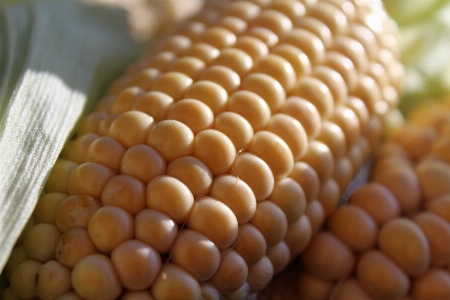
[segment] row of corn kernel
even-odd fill
[[[200,172],[197,177],[204,179],[206,176],[206,181],[201,182],[205,185],[200,188],[196,188],[195,193],[199,196],[204,194],[211,186],[212,176],[216,176],[223,173],[223,169],[229,168],[230,160],[232,163],[236,152],[230,151],[223,151],[219,157],[225,161],[226,166],[220,165],[210,165],[206,166],[201,160],[195,158],[187,162],[184,155],[192,150],[192,140],[188,140],[196,134],[195,138],[199,137],[200,142],[194,144],[198,146],[194,148],[199,149],[198,145],[202,146],[201,142],[201,138],[206,138],[206,142],[215,136],[200,133],[205,132],[205,122],[207,125],[212,115],[204,105],[202,106],[199,101],[191,101],[186,104],[187,101],[183,102],[183,106],[178,107],[178,115],[177,113],[177,109],[174,109],[173,118],[176,119],[177,117],[182,118],[187,109],[193,112],[194,117],[189,118],[182,123],[180,122],[166,122],[162,121],[156,124],[150,129],[152,121],[147,115],[140,113],[133,112],[125,113],[135,105],[133,101],[137,98],[141,99],[144,97],[137,97],[133,100],[129,100],[135,95],[141,96],[142,92],[138,89],[132,88],[127,90],[122,95],[114,99],[112,97],[108,99],[110,105],[109,111],[110,115],[99,113],[97,113],[93,119],[95,120],[94,124],[97,124],[99,129],[104,130],[99,132],[99,136],[109,132],[113,137],[98,137],[88,129],[87,134],[82,136],[73,143],[80,148],[72,146],[68,149],[68,159],[78,161],[75,163],[71,161],[61,160],[55,170],[60,170],[61,172],[53,175],[46,187],[48,191],[68,193],[69,195],[76,194],[86,194],[90,195],[89,201],[92,205],[93,209],[90,211],[83,211],[78,214],[85,217],[83,218],[77,218],[78,215],[74,209],[57,209],[59,210],[73,213],[75,218],[67,218],[65,213],[60,213],[65,216],[59,219],[65,220],[61,222],[69,220],[74,220],[83,224],[76,223],[76,225],[71,224],[65,227],[61,224],[56,227],[65,228],[64,230],[76,229],[69,226],[84,226],[85,229],[89,224],[91,220],[93,225],[90,226],[92,232],[95,232],[97,227],[99,232],[101,233],[95,242],[95,246],[105,252],[111,252],[116,250],[115,246],[122,241],[132,238],[130,227],[132,227],[129,214],[133,216],[142,212],[145,207],[145,203],[143,200],[143,193],[144,188],[142,182],[154,186],[170,186],[180,193],[183,189],[177,182],[177,181],[166,178],[158,177],[156,176],[163,174],[170,169],[175,170],[173,174],[179,174],[183,175],[183,170],[186,165],[192,165],[192,161],[194,161],[196,166],[200,166]],[[154,93],[144,100],[141,100],[140,105],[143,107],[148,107],[148,103],[154,103],[155,101],[159,104],[170,106],[166,104],[172,102],[174,97],[180,97],[180,91],[183,86],[184,85],[191,81],[187,78],[174,73],[170,74],[166,73],[158,77],[156,86],[161,88],[165,93],[153,90],[147,94]],[[181,201],[176,203],[168,204],[166,208],[158,206],[158,210],[168,214],[171,219],[177,220],[178,224],[187,217],[187,211],[190,211],[193,201],[189,193],[187,193],[180,197]],[[258,112],[249,116],[247,119],[251,120],[251,125],[253,130],[260,130],[261,122],[264,124],[270,116],[270,112],[265,108],[261,101],[252,101],[257,97],[253,96],[250,100],[247,100],[251,94],[247,93],[241,93],[236,102],[242,103],[242,101],[257,102],[258,106],[254,107]],[[264,205],[258,205],[258,207],[262,212],[262,216],[259,228],[260,229],[265,225],[262,223],[268,220],[263,217],[268,214],[276,224],[286,224],[286,219],[289,215],[284,216],[282,212],[277,215],[272,211],[277,210],[277,206],[271,203],[277,199],[271,199],[271,202],[265,202]],[[110,223],[104,220],[120,220],[119,224],[125,224],[125,226],[120,226],[121,228],[126,230],[121,231],[114,227],[110,232],[114,235],[115,241],[111,243],[111,240],[102,241],[102,236],[105,232],[101,229],[106,226],[101,226]],[[216,245],[223,245],[227,259],[232,260],[235,256],[237,260],[236,266],[243,262],[239,260],[239,256],[229,254],[235,249],[239,249],[239,245],[237,243],[232,250],[228,250],[225,245],[229,245],[231,238],[234,235],[231,233],[226,234],[224,239],[214,239]],[[325,180],[331,176],[329,165],[327,162],[333,162],[332,158],[324,161],[313,161],[310,163],[321,170],[318,170],[319,176],[322,180]],[[280,75],[277,79],[287,87],[291,85],[292,80],[291,76],[284,73],[276,72],[278,68],[272,68],[270,74]],[[305,152],[306,158],[311,157],[312,161],[316,159],[326,147],[324,147],[319,143],[315,143],[314,146],[309,147],[313,154],[309,156]],[[269,83],[271,87],[279,85],[278,83],[269,77],[265,76],[253,76],[251,82],[257,82]],[[270,244],[275,243],[280,239],[280,235],[277,234],[277,228],[264,228],[266,230],[266,236],[272,234],[273,238],[270,239]],[[279,105],[278,99],[283,99],[283,95],[279,96],[279,88],[277,88],[269,95],[276,95],[275,100],[271,99],[264,99],[267,103],[276,103],[273,105]],[[220,206],[214,199],[201,199],[198,210],[212,204]],[[177,141],[176,145],[167,147],[167,151],[164,151],[164,147],[161,148],[160,143],[163,143],[167,139]],[[247,214],[242,214],[240,209],[237,209],[233,212],[237,218],[237,212],[240,212],[239,220],[243,222],[252,214],[247,211]],[[270,172],[263,173],[263,182],[269,182],[274,180],[269,168],[264,168]],[[107,262],[104,257],[95,257],[91,264],[94,262],[107,264],[109,269],[112,267]],[[264,200],[268,195],[272,194],[272,188],[268,189],[266,189],[257,195],[263,195],[260,200]],[[98,200],[95,199],[101,199],[102,204],[106,204],[116,206],[123,209],[109,207],[98,209]],[[315,120],[318,120],[318,125],[310,127],[318,133],[320,132],[320,112],[315,114],[319,117]],[[220,111],[222,103],[219,96],[214,98],[219,98],[219,102],[209,103],[212,107],[215,107]],[[220,90],[219,95],[224,94],[222,90],[217,89],[217,85],[213,85],[209,84],[206,89],[212,89],[208,87],[213,86],[214,94],[215,95],[219,94],[215,91]],[[188,223],[188,228],[195,228],[201,232],[204,224],[198,225],[198,229],[194,223],[193,225]],[[222,39],[221,33],[212,33],[214,43],[218,39]],[[320,102],[316,104],[323,112],[331,109],[326,105],[321,106]],[[242,155],[249,153],[238,154],[237,158],[243,157],[243,162],[245,162],[244,158],[250,158],[254,161],[254,157],[247,155]],[[123,196],[117,195],[117,190],[123,189],[129,188],[129,191],[125,192]],[[77,197],[69,196],[70,200],[74,200],[75,203],[83,201],[80,199],[85,197]],[[297,215],[290,213],[291,217],[289,218],[292,222],[299,217],[299,212],[297,211]],[[232,174],[239,172],[239,168],[235,165],[233,165],[233,172],[229,172]],[[97,163],[101,163],[103,166],[96,164],[83,164],[86,160]],[[176,167],[170,168],[170,164],[176,161],[179,168]],[[147,140],[154,144],[152,148],[145,145]],[[158,204],[162,201],[150,200],[146,202]],[[149,161],[148,165],[140,166],[141,161]],[[93,128],[92,123],[88,122],[89,126],[82,126],[82,128]],[[269,61],[266,66],[274,67],[274,62]],[[332,154],[327,150],[324,155],[330,158]],[[117,171],[121,171],[121,175],[115,176],[116,174],[110,170]],[[150,193],[157,193],[158,189],[156,188],[152,188]],[[249,90],[258,90],[255,88],[251,88],[252,84],[247,84]],[[293,110],[293,100],[290,103],[289,111]],[[313,106],[309,105],[309,109],[313,111],[318,109]],[[169,265],[167,270],[174,270],[175,266]],[[228,145],[225,150],[231,150],[230,143],[224,143]],[[189,281],[189,277],[184,276],[184,278],[180,281]],[[242,57],[242,53],[238,52],[235,52],[237,57]],[[227,70],[232,70],[228,67],[219,69],[220,71]],[[183,179],[188,180],[192,178],[187,174]],[[270,31],[259,30],[260,34],[270,32]],[[171,139],[169,133],[178,134]],[[236,174],[241,178],[245,178],[245,174]],[[222,212],[227,210],[223,205],[220,209]],[[181,271],[175,269],[174,273],[179,275]],[[224,180],[220,182],[230,182],[232,178],[228,177],[228,181]],[[267,142],[267,139],[262,136],[260,140]],[[150,140],[151,131],[156,132]],[[224,189],[223,184],[217,184],[218,187]],[[289,68],[288,64],[284,63],[282,67]],[[151,206],[152,204],[147,203],[148,207],[157,209],[155,207]],[[210,149],[207,149],[206,154],[211,155]],[[129,135],[130,132],[138,133],[138,135]],[[70,174],[72,179],[64,180]],[[93,222],[99,219],[105,223]],[[286,207],[285,212],[289,212],[290,207]],[[189,186],[191,193],[194,194],[194,190]],[[237,281],[236,286],[240,285],[242,281]],[[250,136],[250,141],[253,141],[255,137]],[[204,92],[198,92],[198,96],[204,94]],[[177,161],[177,157],[184,160],[185,161]],[[306,101],[299,101],[307,106]],[[162,125],[158,127],[159,131],[154,130],[158,125]],[[228,214],[229,219],[233,219],[232,215]],[[155,199],[154,197],[148,196],[147,192],[147,198]],[[216,282],[214,286],[220,285],[220,282]],[[184,269],[189,268],[189,266],[183,265]],[[259,83],[256,87],[259,87],[264,84]],[[172,130],[176,126],[181,129]],[[257,153],[262,157],[265,153]],[[231,80],[225,80],[225,82],[234,82]],[[53,184],[53,178],[58,179]],[[175,206],[178,211],[172,211]],[[247,235],[248,229],[245,229],[245,235]],[[51,186],[54,186],[56,190],[52,190]],[[245,111],[240,111],[241,114],[245,114]],[[156,178],[159,179],[154,182],[152,180]],[[91,232],[90,236],[92,238],[94,234]],[[322,89],[325,85],[319,85]],[[108,102],[104,102],[103,105],[107,105]],[[283,119],[279,122],[283,125]],[[255,147],[255,151],[257,151],[259,147]],[[62,185],[57,181],[63,181]],[[65,202],[71,202],[64,198]],[[94,216],[94,212],[96,213],[95,218],[90,217]],[[252,218],[253,222],[258,218]],[[281,232],[285,231],[281,226]],[[218,162],[217,158],[212,161]],[[149,167],[152,172],[148,173]],[[332,98],[326,96],[327,100]],[[249,174],[248,177],[256,174]],[[288,51],[287,53],[292,55],[292,53]],[[276,60],[274,55],[272,60]],[[198,112],[198,117],[194,114]],[[91,147],[91,143],[96,146]],[[85,151],[87,147],[90,151]],[[122,159],[117,159],[117,157],[122,157]],[[64,191],[59,191],[60,187]],[[302,125],[307,123],[305,120]],[[81,164],[78,168],[77,163]],[[85,261],[84,265],[89,264]],[[233,74],[229,72],[224,74]],[[72,172],[73,171],[76,166],[76,171]],[[257,187],[255,184],[251,187]],[[120,263],[115,263],[116,265],[120,265]],[[151,281],[151,275],[148,280]],[[233,52],[230,56],[234,56]],[[359,59],[357,55],[355,59]],[[278,59],[278,63],[282,60]],[[152,116],[156,113],[152,112]],[[196,121],[200,120],[200,124]],[[189,127],[184,123],[188,123]],[[189,134],[191,130],[193,134]],[[302,157],[300,153],[298,157]],[[265,157],[267,161],[269,157]],[[168,166],[166,162],[170,162]],[[72,250],[76,248],[68,248]],[[263,259],[259,260],[263,263]],[[129,284],[121,282],[125,285]],[[333,188],[333,183],[330,184]],[[205,89],[204,86],[200,88]],[[175,173],[177,169],[179,172]],[[337,151],[333,154],[336,155]],[[106,185],[105,189],[102,188]],[[85,223],[89,220],[88,224]],[[226,62],[226,59],[222,64]],[[235,72],[233,69],[231,72]],[[131,94],[131,97],[127,96]],[[156,98],[158,100],[152,100]],[[100,119],[104,116],[104,119]],[[163,187],[161,190],[165,190]],[[329,92],[326,93],[328,96]],[[235,119],[237,118],[233,115]],[[151,130],[150,132],[146,130]],[[202,215],[202,213],[197,214]],[[273,100],[272,102],[268,101]]]
[[[450,217],[449,213],[450,203],[450,165],[449,152],[450,106],[448,101],[429,104],[416,110],[403,127],[392,133],[375,158],[370,182],[361,186],[352,193],[346,206],[341,207],[326,220],[326,230],[316,235],[303,253],[301,259],[303,271],[294,275],[295,299],[448,299],[450,295]]]
[[[288,263],[292,263],[296,259],[297,255],[302,253],[308,245],[313,237],[319,232],[326,219],[330,217],[338,207],[343,191],[347,188],[355,173],[371,155],[370,149],[374,149],[382,134],[382,125],[378,117],[373,117],[363,132],[363,136],[359,137],[359,141],[353,148],[355,149],[342,157],[334,163],[331,161],[332,153],[329,149],[326,155],[317,160],[334,170],[331,176],[326,180],[325,184],[321,184],[317,173],[308,163],[301,161],[296,163],[293,172],[288,176],[294,179],[304,187],[307,203],[305,210],[305,214],[294,224],[289,229],[284,241],[288,247],[289,255],[285,255],[280,257],[289,257],[284,260],[277,258],[285,263],[282,268],[276,269],[275,275],[279,273],[285,268]],[[296,275],[292,274],[299,262],[295,262],[288,270],[284,272],[266,289],[262,293],[259,297],[261,299],[297,299],[297,295],[292,289],[294,283],[288,284]],[[320,144],[327,148],[326,144]]]

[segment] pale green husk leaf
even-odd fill
[[[388,12],[397,21],[400,31],[401,58],[405,67],[405,71],[403,91],[403,98],[401,102],[401,110],[406,113],[421,102],[439,98],[446,94],[450,94],[450,0],[431,0],[427,1],[419,0],[384,0],[383,2]]]
[[[99,98],[106,86],[136,55],[137,48],[128,31],[126,17],[123,11],[104,7],[90,6],[74,1],[39,0],[20,4],[0,5],[0,273],[15,243],[32,212],[51,168],[54,164],[63,146],[81,115],[92,107],[95,100]]]

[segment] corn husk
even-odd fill
[[[382,0],[389,14],[395,19],[398,24],[400,32],[400,37],[401,59],[405,67],[405,71],[403,93],[403,98],[400,104],[401,110],[406,114],[413,108],[423,102],[432,99],[439,99],[444,95],[450,93],[450,0],[432,0],[428,1],[418,0]]]

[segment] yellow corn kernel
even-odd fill
[[[221,294],[229,293],[238,291],[240,287],[244,285],[247,279],[248,275],[248,267],[241,255],[236,251],[232,249],[225,249],[221,251],[221,259],[219,267],[217,271],[210,280],[217,288]],[[232,272],[233,276],[230,276],[230,272]]]
[[[55,223],[58,228],[61,232],[65,232],[71,229],[76,228],[86,228],[93,214],[102,206],[100,201],[88,195],[75,195],[73,196],[69,196],[63,199],[59,204],[56,209],[55,216]]]
[[[129,239],[133,236],[133,220],[131,215],[121,208],[113,206],[103,206],[94,213],[91,218],[88,225],[88,233],[97,249],[103,253],[110,253],[116,246]]]
[[[177,238],[170,252],[171,261],[182,267],[195,277],[199,281],[205,281],[212,277],[216,272],[219,266],[220,260],[220,252],[216,245],[204,235],[190,229],[186,229],[181,232]]]
[[[289,251],[289,256],[282,258],[288,263],[292,262],[296,258],[298,254],[302,253],[309,243],[314,232],[312,221],[310,221],[311,217],[305,211],[305,214],[292,224],[288,228],[286,235],[283,241],[279,243],[275,246],[269,249],[275,248],[284,243],[287,247],[285,251]],[[274,265],[277,274],[284,269]],[[271,250],[267,252],[269,257],[273,262],[273,260],[270,254]],[[279,260],[281,258],[275,258]],[[277,251],[274,252],[277,253]]]
[[[61,235],[61,233],[57,227],[53,224],[39,223],[34,226],[26,235],[23,243],[23,247],[27,258],[31,258],[44,263],[50,260],[55,259],[55,254],[54,250],[59,239]]]
[[[228,247],[232,245],[236,239],[238,232],[238,221],[232,210],[224,203],[210,196],[206,196],[198,199],[193,206],[186,223],[187,227],[197,231],[203,234],[213,241],[220,250]]]
[[[116,271],[112,263],[110,258],[102,254],[96,253],[97,254],[92,254],[85,257],[76,264],[72,271],[71,279],[72,281],[72,285],[76,293],[83,298],[92,299],[99,299],[103,298],[112,299],[117,298],[122,292],[123,288]],[[84,284],[87,282],[91,284]]]
[[[67,268],[60,263],[54,260],[50,260],[38,268],[36,278],[36,282],[35,291],[38,298],[43,299],[50,299],[55,298],[71,290],[71,270]]]
[[[156,210],[146,209],[141,211],[135,216],[134,223],[135,232],[134,233],[136,238],[151,246],[161,254],[167,253],[170,249],[177,236],[178,230],[178,225],[168,216]]]
[[[130,290],[143,290],[149,288],[156,278],[161,268],[161,259],[157,251],[141,241],[130,239],[116,247],[111,254],[111,261],[124,287]]]
[[[274,246],[268,249],[266,253],[266,257],[270,260],[273,270],[273,275],[277,275],[281,272],[287,267],[291,260],[290,258],[295,256],[296,255],[291,255],[291,253],[290,249],[288,245],[285,241],[281,241],[281,242]]]
[[[137,179],[146,184],[151,180],[157,176],[165,174],[167,167],[166,161],[160,153],[151,147],[146,145],[139,144],[131,147],[126,150],[122,157],[120,164],[120,173],[126,175],[132,176],[132,177]]]
[[[264,237],[260,230],[253,225],[248,223],[240,224],[238,231],[237,241],[234,246],[233,249],[237,251],[243,258],[248,265],[254,264],[261,260],[265,253],[266,253],[267,245]]]
[[[18,298],[27,299],[31,299],[36,297],[35,290],[35,279],[37,275],[39,267],[42,266],[42,263],[36,260],[28,258],[18,264],[14,269],[9,280],[11,289],[14,295]]]
[[[182,224],[187,218],[194,203],[194,198],[192,193],[187,186],[177,179],[173,177],[165,175],[157,176],[149,182],[146,188],[146,199],[147,207],[161,212],[166,214],[178,224]]]
[[[69,268],[73,268],[81,259],[88,255],[93,254],[97,252],[97,250],[86,228],[73,228],[63,233],[59,240],[55,250],[56,260],[63,265]]]
[[[8,279],[11,277],[11,274],[14,269],[18,264],[27,259],[27,255],[25,253],[24,247],[20,245],[13,248],[12,252],[8,261],[4,269],[4,273]]]
[[[56,210],[61,201],[69,195],[62,193],[48,193],[40,197],[36,205],[35,209],[33,213],[33,218],[36,223],[43,223],[56,224],[55,218],[56,216]]]

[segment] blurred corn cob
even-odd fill
[[[362,185],[351,194],[347,205],[341,207],[327,219],[325,228],[314,237],[294,269],[290,270],[289,278],[292,287],[290,297],[284,299],[318,300],[405,299],[441,300],[450,298],[450,184],[450,99],[444,99],[439,102],[420,105],[411,114],[404,125],[391,134],[375,156],[370,182]],[[279,282],[269,286],[264,299],[272,299],[280,289],[283,278],[278,278]]]

